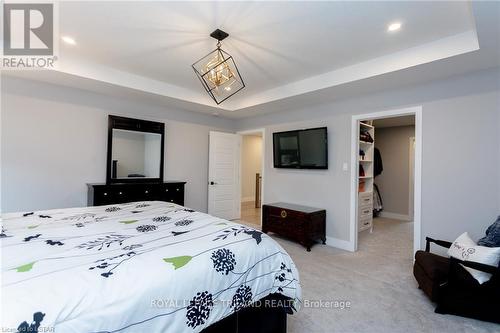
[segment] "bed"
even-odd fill
[[[296,311],[300,308],[301,294],[298,272],[291,258],[274,240],[259,231],[174,204],[157,201],[150,201],[115,205],[3,214],[2,219],[1,245],[2,253],[2,326],[12,331],[93,332],[210,332],[215,327],[237,320],[236,315],[261,306],[259,300],[280,299],[288,302],[273,305],[289,312]]]

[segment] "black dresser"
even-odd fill
[[[153,183],[114,183],[110,184],[100,183],[91,183],[87,184],[88,188],[88,206],[95,206],[140,201],[163,201],[175,203],[180,205],[184,205],[184,187],[187,182],[169,181]]]

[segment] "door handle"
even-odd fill
[[[211,180],[210,185],[216,185],[217,183],[213,181],[212,182]]]

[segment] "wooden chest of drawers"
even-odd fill
[[[184,188],[185,182],[167,181],[158,183],[121,183],[106,184],[102,183],[96,184],[87,184],[88,188],[88,206],[94,206],[105,205],[139,201],[163,201],[175,203],[180,205],[184,205]]]
[[[264,233],[273,232],[277,234],[294,240],[305,246],[309,252],[316,239],[322,240],[324,245],[326,241],[326,210],[299,205],[284,203],[263,204],[262,213],[262,230]]]
[[[360,232],[369,228],[372,232],[373,224],[373,192],[363,192],[359,194],[358,205],[358,231]]]

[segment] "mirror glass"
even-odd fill
[[[138,179],[143,178],[160,178],[161,150],[161,134],[133,131],[118,129],[112,129],[112,145],[111,178],[115,179],[134,178]]]

